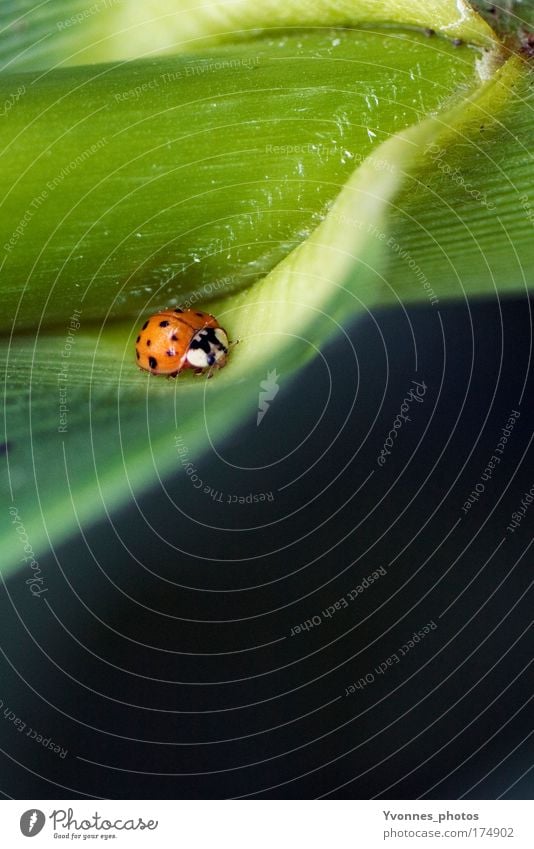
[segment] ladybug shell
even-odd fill
[[[137,366],[154,374],[175,375],[183,369],[194,367],[188,362],[187,357],[192,340],[198,332],[206,328],[222,329],[214,316],[208,313],[190,310],[168,309],[152,315],[144,324],[136,341]]]

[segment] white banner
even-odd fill
[[[198,849],[325,849],[355,847],[370,849],[380,846],[413,847],[502,847],[508,849],[532,849],[534,842],[532,803],[528,801],[276,801],[270,800],[212,801],[135,800],[121,801],[32,801],[4,801],[0,806],[2,845],[8,847],[29,846],[28,840],[35,839],[34,847],[61,846],[68,842],[95,846],[110,845],[126,849],[130,846],[183,847]]]

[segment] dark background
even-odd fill
[[[513,535],[505,529],[534,480],[531,441],[534,430],[531,303],[525,299],[422,307],[378,312],[355,323],[292,381],[281,373],[278,392],[259,428],[254,417],[218,452],[194,460],[200,478],[223,496],[221,503],[194,489],[181,469],[122,512],[40,560],[50,586],[45,600],[32,598],[20,575],[10,579],[0,593],[2,793],[12,798],[313,798],[533,798],[532,506]],[[479,502],[464,516],[461,507],[481,477],[513,408],[521,412],[500,463]],[[347,607],[307,632],[289,636],[293,627],[322,612],[380,566],[388,571]],[[428,386],[422,404],[413,403],[384,468],[375,461],[413,379]],[[345,688],[373,671],[430,620],[438,625],[383,675],[349,696]],[[41,734],[69,750],[64,759],[21,733],[2,714],[6,707]],[[273,501],[228,505],[226,496],[272,491]]]

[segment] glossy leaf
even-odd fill
[[[7,367],[7,459],[12,498],[34,551],[59,542],[79,527],[125,504],[157,477],[184,473],[176,447],[176,436],[184,440],[193,459],[211,440],[219,440],[247,416],[256,414],[259,385],[265,377],[272,351],[276,349],[276,366],[287,378],[336,331],[337,324],[360,309],[406,297],[425,298],[429,294],[416,270],[426,255],[432,271],[427,278],[440,297],[459,294],[452,284],[443,286],[436,274],[438,251],[429,246],[428,232],[408,210],[427,211],[435,229],[446,219],[428,204],[428,183],[445,176],[428,157],[433,145],[448,152],[463,144],[462,165],[479,187],[493,177],[486,161],[478,155],[476,124],[485,116],[487,137],[507,141],[506,156],[516,157],[519,143],[508,125],[516,119],[518,102],[512,97],[526,85],[528,70],[514,58],[498,71],[499,52],[482,55],[467,46],[457,49],[445,40],[389,31],[385,33],[353,33],[343,37],[358,39],[357,65],[367,44],[376,62],[366,61],[365,93],[347,85],[345,110],[356,103],[362,118],[348,123],[342,141],[353,137],[364,146],[347,147],[358,167],[332,180],[321,207],[311,207],[308,222],[285,232],[282,253],[273,257],[273,270],[257,281],[210,305],[238,343],[228,366],[211,381],[185,377],[170,382],[139,373],[131,361],[137,323],[134,317],[175,297],[198,298],[201,280],[186,290],[158,279],[141,301],[134,285],[128,289],[115,314],[132,318],[109,321],[118,299],[108,283],[95,290],[87,315],[101,320],[91,324],[82,310],[80,328],[68,318],[78,303],[70,285],[59,285],[51,300],[38,305],[43,324],[37,333],[17,333],[4,344]],[[315,86],[338,91],[339,64],[328,54]],[[472,195],[464,212],[446,220],[451,242],[461,238],[472,209]],[[20,542],[8,520],[3,547],[9,564],[20,564]],[[338,39],[337,33],[302,36],[302,58],[314,54],[313,39]],[[445,211],[460,209],[447,202],[459,185],[446,179],[439,189]],[[433,74],[415,74],[413,49],[420,52],[420,62],[433,61]],[[489,291],[487,276],[475,274],[469,282],[470,291]],[[285,181],[302,161],[302,150],[284,161]],[[47,276],[27,275],[37,294],[46,290]],[[297,35],[264,44],[300,51],[292,42]],[[305,177],[312,182],[319,157],[312,157]],[[476,206],[486,224],[488,239],[495,221]],[[394,98],[382,96],[391,79],[397,86]],[[455,28],[462,29],[462,4],[457,5]],[[294,107],[303,100],[293,88],[288,94]],[[401,76],[410,92],[398,100]],[[256,43],[227,48],[234,51],[259,48]],[[376,95],[379,103],[363,106],[365,96]],[[262,112],[269,114],[268,93],[262,96]],[[61,322],[63,326],[43,332],[48,321]],[[466,36],[478,18],[465,18]],[[488,32],[482,27],[473,37],[485,41]],[[255,233],[260,233],[265,220],[259,215]],[[124,251],[125,264],[135,266],[131,255]],[[229,155],[226,165],[230,172],[237,164]],[[90,250],[100,251],[100,241],[95,238]],[[61,420],[61,397],[68,408]],[[302,203],[294,204],[297,216],[302,213]],[[329,183],[322,171],[317,182]],[[336,126],[335,107],[329,121]],[[245,169],[255,162],[239,162]]]

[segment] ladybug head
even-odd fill
[[[225,364],[228,351],[228,339],[225,331],[221,328],[216,328],[206,327],[199,331],[193,338],[190,343],[186,358],[190,366],[201,369],[208,368],[214,366],[222,367]]]

